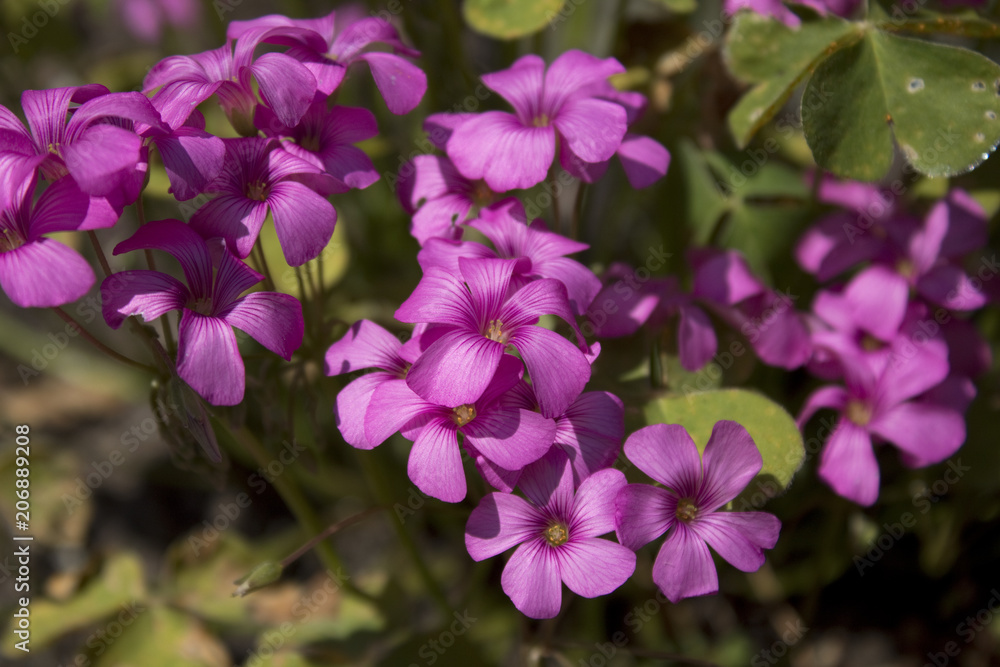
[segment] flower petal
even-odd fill
[[[630,185],[636,189],[642,189],[650,186],[665,175],[670,163],[670,153],[664,146],[650,137],[626,134],[617,151],[618,156]]]
[[[447,144],[448,156],[462,175],[470,180],[483,179],[494,192],[502,193],[509,190],[530,188],[544,180],[555,155],[555,131],[551,126],[541,127],[525,126],[513,115],[497,111],[488,111],[460,125],[453,133]]]
[[[226,322],[218,318],[205,316],[186,309],[182,313],[179,329],[177,373],[182,379],[210,403],[214,405],[236,405],[242,401],[245,389],[245,374],[244,365],[238,349],[235,334]]]
[[[878,497],[880,476],[870,437],[867,431],[842,417],[830,436],[822,453],[818,471],[819,476],[831,486],[839,495],[861,505],[868,506],[872,505]]]
[[[455,426],[443,418],[430,419],[417,436],[409,456],[407,470],[411,481],[425,494],[446,502],[459,502],[465,497],[467,488]]]
[[[900,329],[909,299],[909,287],[905,279],[893,271],[883,266],[874,265],[863,270],[853,278],[844,291],[844,295],[852,305],[854,322],[880,340],[891,341]]]
[[[481,561],[499,554],[539,534],[546,527],[545,520],[537,510],[521,497],[510,494],[494,492],[485,496],[471,513],[465,527],[465,542],[469,555],[476,561]]]
[[[616,496],[627,484],[624,474],[618,470],[608,468],[597,471],[582,481],[576,493],[570,527],[570,537],[597,537],[615,530]]]
[[[676,522],[675,518],[678,498],[665,489],[645,484],[628,484],[618,492],[615,502],[615,526],[616,536],[620,543],[631,549],[636,550],[662,535]]]
[[[84,192],[97,196],[107,195],[116,189],[127,172],[135,169],[140,157],[142,139],[134,133],[115,126],[102,124],[92,126],[76,141],[62,146],[61,151],[68,169]]]
[[[618,149],[626,131],[626,112],[620,105],[599,99],[577,99],[566,102],[553,120],[553,124],[567,144],[567,148],[576,156],[586,162],[602,162],[611,158]]]
[[[351,382],[338,393],[336,401],[335,414],[337,425],[345,441],[356,448],[369,450],[374,447],[367,438],[365,431],[366,415],[374,392],[382,383],[393,380],[399,380],[394,375],[382,372],[374,372],[362,376]]]
[[[530,124],[541,110],[540,106],[545,74],[545,63],[538,55],[530,54],[521,57],[508,69],[483,75],[481,80],[488,88],[499,94],[513,106],[521,120],[526,124]]]
[[[611,593],[622,585],[634,573],[636,562],[636,554],[631,550],[619,544],[607,540],[590,537],[578,540],[571,537],[569,542],[554,549],[558,561],[561,578],[572,592],[587,598],[592,598]]]
[[[18,307],[58,307],[74,301],[85,295],[95,281],[93,270],[83,257],[73,249],[53,239],[39,238],[7,252],[0,252],[0,287]]]
[[[519,611],[529,617],[537,619],[554,618],[559,612],[561,605],[561,580],[558,561],[552,548],[540,538],[525,542],[514,552],[504,569],[501,579],[502,588]]]
[[[474,402],[479,399],[493,378],[504,354],[504,346],[483,336],[455,329],[446,332],[423,353],[412,366],[405,380],[412,390],[429,402],[449,407],[456,407]]]
[[[676,522],[673,528],[661,547],[654,562],[653,569],[653,580],[670,601],[674,603],[685,598],[715,593],[718,589],[717,572],[707,545],[700,537],[681,522]]]
[[[580,394],[590,378],[591,366],[582,352],[568,340],[554,331],[538,326],[526,326],[518,329],[510,341],[518,350],[530,375],[542,415],[553,419],[562,414]]]
[[[337,218],[336,212],[332,204],[325,198],[303,184],[292,181],[284,181],[273,186],[268,198],[278,238],[289,266],[300,266],[306,262],[319,256],[332,237]]]
[[[770,549],[776,544],[779,534],[781,523],[774,515],[763,512],[716,512],[706,516],[699,517],[690,524],[690,529],[703,539],[721,556],[732,565],[743,572],[753,572],[759,569],[765,559],[762,549]]]
[[[180,127],[172,135],[158,138],[154,140],[163,161],[171,186],[170,192],[178,201],[186,201],[202,193],[221,171],[225,154],[225,144],[217,137],[199,129]]]
[[[265,102],[285,125],[292,126],[297,124],[311,104],[316,91],[316,80],[312,73],[301,63],[288,55],[280,53],[265,53],[257,58],[249,69],[259,85],[261,96]]]
[[[106,321],[110,327],[116,330],[129,315],[142,315],[145,322],[150,322],[170,311],[182,308],[190,296],[188,289],[172,276],[156,271],[137,270],[119,272],[105,278],[101,286],[102,312]],[[1,259],[7,255],[0,255]]]
[[[908,455],[911,463],[922,466],[940,462],[952,454],[964,443],[966,436],[965,420],[959,412],[950,408],[926,403],[904,402],[877,416],[868,426],[870,432],[892,443]]]
[[[372,447],[382,443],[413,420],[423,417],[440,418],[444,411],[428,403],[415,394],[402,379],[394,378],[383,382],[374,390],[365,417],[365,437]]]
[[[695,305],[680,305],[679,310],[678,341],[680,361],[685,369],[689,371],[694,371],[699,369],[711,360],[716,353],[718,345],[717,338],[712,323],[705,311]]]
[[[140,249],[158,249],[168,252],[178,260],[193,294],[197,297],[203,297],[211,294],[212,278],[212,261],[206,242],[189,225],[174,219],[152,221],[140,227],[131,237],[120,243],[113,249],[115,255]]]
[[[231,325],[244,331],[265,347],[286,360],[290,360],[293,354],[301,345],[304,334],[304,324],[301,304],[294,296],[270,292],[253,292],[236,301],[218,315]]]
[[[368,320],[360,320],[353,324],[345,335],[329,347],[325,356],[326,374],[332,376],[368,368],[378,368],[401,375],[406,366],[400,355],[401,341],[381,326]]]
[[[470,444],[491,461],[508,470],[517,470],[537,460],[549,450],[555,433],[555,423],[535,412],[522,409],[501,408],[491,410],[479,415],[461,429]]]
[[[684,427],[678,424],[654,424],[639,429],[630,435],[624,445],[624,452],[629,460],[653,479],[670,488],[680,497],[695,495],[700,484],[702,476],[702,463],[698,448]]]
[[[391,112],[398,115],[409,113],[419,104],[427,89],[427,75],[418,67],[402,57],[391,53],[377,52],[369,52],[360,55],[357,59],[367,62],[370,68],[376,85]]]
[[[566,456],[562,451],[553,448],[537,461],[525,467],[519,480],[519,487],[532,503],[548,516],[569,523],[574,503],[574,490],[573,475]]]
[[[218,236],[224,238],[231,251],[240,258],[246,258],[250,253],[267,216],[267,203],[228,194],[223,194],[206,203],[191,218],[190,225],[205,238]]]
[[[761,469],[763,465],[762,457],[752,438],[744,427],[735,421],[727,420],[720,420],[714,426],[702,457],[704,473],[703,482],[699,495],[699,511],[711,511],[727,503],[738,495]]]

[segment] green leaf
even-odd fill
[[[893,136],[913,168],[929,176],[952,176],[970,170],[984,160],[1000,141],[1000,67],[982,55],[963,49],[906,38],[871,30],[859,42],[840,50],[821,63],[807,85],[804,97],[821,94],[826,102],[803,112],[804,133],[817,163],[841,177],[867,181],[877,180],[885,175],[892,163]]]
[[[104,650],[95,653],[99,658],[92,663],[97,667],[119,667],[125,665],[141,664],[137,659],[140,655],[142,667],[227,667],[231,665],[226,647],[215,637],[209,633],[197,619],[182,612],[161,606],[136,607],[130,615],[124,614],[111,623],[117,623],[124,628],[116,634],[110,630],[93,643]]]
[[[948,15],[922,10],[912,14],[892,16],[888,15],[875,21],[875,25],[878,29],[890,32],[901,32],[915,34],[949,34],[975,38],[1000,38],[1000,26],[970,10]]]
[[[466,21],[474,30],[498,39],[516,39],[541,30],[559,15],[566,0],[466,0],[463,4],[463,14]]]
[[[716,422],[720,420],[733,420],[745,427],[753,439],[763,457],[763,466],[757,478],[768,476],[774,479],[779,490],[787,488],[793,476],[801,465],[804,457],[803,438],[794,420],[781,406],[760,394],[740,389],[719,390],[666,396],[655,399],[645,406],[645,416],[648,424],[665,423],[685,426],[702,453]]]
[[[109,559],[104,565],[99,577],[85,586],[77,595],[67,602],[57,603],[50,600],[33,598],[30,610],[32,650],[41,650],[62,635],[91,625],[121,611],[141,604],[146,596],[141,563],[134,554],[120,554]],[[20,652],[13,647],[13,642],[5,642],[0,654],[6,657],[20,656]]]
[[[746,94],[728,114],[728,123],[739,148],[747,145],[755,133],[772,118],[791,95],[796,85],[805,78],[821,59],[844,44],[856,39],[859,33],[855,25],[835,17],[804,23],[797,29],[791,29],[778,20],[753,13],[740,13],[727,36],[723,54],[730,71],[738,78],[757,85]]]
[[[689,203],[687,217],[692,228],[695,243],[699,245],[707,244],[720,218],[729,209],[729,203],[707,162],[704,154],[690,141],[683,139],[679,146],[679,166],[684,180],[685,198]]]
[[[680,14],[687,14],[693,12],[697,7],[697,0],[656,0],[657,2],[673,12]]]

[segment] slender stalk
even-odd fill
[[[112,271],[103,250],[95,231],[89,229],[88,234],[96,253],[98,261],[106,277],[112,276]]]
[[[369,516],[387,508],[381,507],[373,507],[331,525],[322,532],[309,540],[280,562],[280,566],[284,569],[293,563],[300,557],[314,547],[320,542],[331,536],[340,530],[361,521]]]
[[[454,611],[421,555],[414,541],[398,519],[393,516],[391,523],[401,543],[413,562],[427,590],[443,615],[445,620],[453,617]],[[388,504],[393,496],[376,457],[367,452],[363,453],[358,452],[358,458],[365,473],[374,488],[381,503]]]
[[[258,266],[258,270],[265,276],[265,288],[269,291],[275,291],[275,285],[261,245],[258,243],[253,246],[252,254],[255,254],[256,262]]]
[[[574,202],[571,220],[571,229],[570,237],[574,240],[578,240],[579,232],[579,226],[583,204],[587,190],[588,184],[580,180]]]
[[[102,352],[118,361],[150,373],[157,373],[153,367],[141,363],[123,355],[112,349],[103,343],[95,337],[88,331],[74,318],[60,307],[54,307],[53,309],[60,318],[76,327],[80,335]]]
[[[284,473],[270,480],[281,497],[298,522],[308,534],[319,535],[324,532],[325,527],[297,485]],[[252,432],[245,426],[232,433],[236,440],[244,446],[258,465],[266,468],[270,462],[268,453]],[[317,555],[327,570],[336,572],[342,568],[342,564],[331,544],[320,540],[314,544]]]

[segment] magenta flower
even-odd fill
[[[385,382],[404,382],[407,371],[415,358],[413,346],[404,346],[399,339],[380,326],[367,320],[360,320],[339,340],[331,345],[325,356],[326,374],[332,376],[372,368],[379,369],[364,375],[352,381],[338,393],[335,410],[338,426],[346,442],[359,449],[370,449],[376,446],[367,440],[365,433],[365,419],[374,391]],[[396,406],[385,406],[392,411]]]
[[[88,262],[70,247],[43,235],[53,232],[94,229],[113,225],[119,216],[102,198],[94,198],[81,191],[72,177],[65,177],[48,186],[36,202],[32,197],[37,181],[37,175],[17,159],[8,154],[0,157],[0,277],[0,286],[13,302],[20,307],[55,307],[74,301],[87,293],[96,278]]]
[[[82,191],[94,196],[113,196],[132,176],[141,160],[142,139],[135,133],[114,124],[115,120],[126,119],[165,131],[165,127],[148,99],[138,92],[110,93],[103,85],[93,84],[85,86],[40,90],[27,90],[22,93],[22,104],[29,127],[30,133],[12,112],[0,105],[0,153],[14,153],[20,163],[41,171],[46,180],[54,181],[70,173]],[[67,121],[72,103],[79,103]]]
[[[878,498],[880,480],[879,469],[873,447],[873,437],[893,444],[901,450],[903,463],[911,467],[921,467],[944,460],[960,447],[966,436],[965,422],[960,411],[949,405],[911,400],[933,388],[949,376],[948,349],[940,338],[927,338],[926,334],[920,338],[901,336],[894,339],[889,354],[873,358],[840,356],[847,387],[827,386],[817,389],[806,401],[797,420],[801,428],[819,408],[833,408],[840,412],[840,417],[823,450],[818,473],[838,494],[861,505],[870,506]]]
[[[528,370],[544,416],[555,417],[562,413],[580,393],[590,376],[590,365],[582,350],[555,332],[536,325],[539,317],[545,314],[557,315],[573,327],[580,345],[585,344],[576,326],[563,283],[552,279],[536,280],[515,291],[511,290],[512,276],[518,260],[498,259],[469,259],[459,258],[460,277],[435,267],[428,269],[412,294],[396,312],[396,318],[404,322],[424,322],[444,325],[448,328],[414,363],[407,376],[407,384],[420,396],[433,403],[455,407],[475,401],[485,391],[509,345],[518,351]]]
[[[151,100],[165,122],[174,128],[180,127],[200,103],[215,95],[233,126],[243,136],[253,136],[257,134],[253,121],[257,100],[253,84],[255,79],[262,99],[285,125],[295,126],[312,102],[316,89],[316,81],[312,73],[299,61],[282,53],[265,53],[255,60],[253,56],[256,47],[271,33],[266,27],[245,32],[235,44],[235,52],[231,40],[220,48],[188,56],[170,56],[155,64],[142,83],[144,94],[159,88]],[[322,43],[321,37],[310,31],[296,30],[300,40],[316,45]]]
[[[629,183],[633,188],[640,189],[648,187],[666,175],[670,161],[669,151],[660,143],[648,136],[638,135],[629,132],[625,134],[616,152]],[[596,97],[620,104],[625,108],[627,115],[627,123],[630,127],[639,120],[645,110],[647,101],[645,96],[640,93],[632,91],[618,91],[606,79],[594,85],[592,92]],[[594,163],[586,162],[573,153],[567,142],[560,145],[560,164],[571,174],[586,183],[593,183],[601,178],[609,165],[609,161]]]
[[[519,381],[522,370],[521,364],[512,355],[505,355],[481,396],[457,407],[450,407],[422,399],[402,382],[383,382],[373,391],[365,417],[365,437],[373,448],[398,431],[414,442],[408,461],[408,475],[417,487],[426,494],[447,502],[459,502],[465,497],[467,489],[457,434],[463,434],[465,446],[505,470],[518,470],[542,456],[551,445],[555,429],[553,421],[515,404],[505,396]]]
[[[336,181],[323,175],[320,168],[282,149],[277,140],[261,138],[225,139],[227,152],[222,172],[206,191],[220,194],[199,209],[191,219],[191,225],[204,237],[222,236],[237,257],[244,258],[249,255],[269,212],[272,216],[279,241],[289,266],[299,266],[319,255],[329,242],[336,224],[336,212],[332,204],[313,188],[321,188],[324,195],[337,189]]]
[[[482,233],[495,246],[493,251],[476,242],[450,243],[446,241],[428,242],[417,256],[424,271],[434,265],[453,273],[459,272],[458,257],[463,256],[474,258],[494,256],[519,260],[512,277],[512,285],[518,287],[538,278],[550,278],[561,281],[566,288],[574,315],[582,314],[600,289],[600,282],[590,269],[565,255],[586,250],[589,246],[549,231],[543,219],[536,219],[529,226],[522,204],[515,198],[508,198],[479,211],[479,217],[464,224]]]
[[[598,537],[614,530],[615,497],[626,484],[624,474],[614,469],[600,470],[584,480],[574,494],[573,473],[564,451],[554,450],[522,472],[519,485],[528,500],[515,495],[495,492],[484,497],[470,515],[466,528],[466,547],[473,560],[481,561],[518,546],[503,570],[501,585],[517,609],[531,618],[554,618],[560,610],[563,582],[575,593],[588,598],[609,594],[623,584],[634,571],[636,559],[631,549]]]
[[[462,176],[448,158],[434,155],[418,155],[400,168],[398,196],[404,208],[412,216],[411,233],[423,247],[430,239],[437,238],[456,240],[463,234],[460,224],[464,222],[473,206],[492,197],[492,192],[481,182],[472,181]]]
[[[318,96],[295,127],[284,126],[274,113],[265,107],[258,107],[255,122],[266,136],[294,140],[282,143],[282,147],[290,153],[319,167],[343,185],[341,189],[354,188],[361,189],[366,188],[378,180],[379,176],[367,154],[352,144],[377,136],[378,131],[374,115],[367,108],[336,106],[328,108],[325,96]]]
[[[666,488],[632,483],[622,489],[616,500],[616,535],[623,545],[636,550],[670,530],[658,553],[653,566],[653,581],[673,603],[685,598],[713,593],[718,590],[717,574],[709,546],[731,564],[744,572],[757,571],[764,561],[763,549],[772,549],[778,538],[781,523],[774,515],[762,512],[724,512],[719,510],[737,496],[762,468],[762,458],[752,438],[739,423],[723,420],[716,423],[702,456],[687,431],[680,425],[654,424],[636,431],[624,443],[625,454],[637,467]]]
[[[160,40],[164,24],[168,24],[177,28],[193,29],[197,22],[199,9],[196,0],[116,0],[117,10],[124,20],[126,27],[136,36],[146,42],[155,43]]]
[[[405,114],[417,106],[426,91],[427,84],[424,72],[401,56],[418,57],[421,53],[404,45],[395,29],[387,20],[377,17],[367,17],[349,23],[338,32],[335,23],[335,12],[315,19],[292,19],[279,15],[269,15],[248,21],[232,21],[227,30],[228,39],[242,39],[249,31],[268,30],[263,41],[290,46],[286,54],[300,61],[315,77],[318,91],[328,96],[340,85],[349,67],[356,62],[366,62],[369,66],[376,85],[391,112],[395,114]],[[376,43],[389,46],[393,52],[363,51]],[[320,38],[304,38],[303,31],[309,31]]]
[[[724,10],[727,14],[731,15],[742,9],[747,9],[760,14],[773,16],[790,27],[795,28],[801,24],[801,19],[779,0],[724,0]],[[796,4],[808,6],[823,16],[828,12],[845,17],[849,15],[858,4],[858,0],[797,0]]]
[[[124,271],[110,275],[102,284],[103,314],[110,327],[117,329],[128,316],[140,314],[147,323],[172,310],[182,310],[178,331],[177,373],[180,377],[213,405],[236,405],[243,399],[245,385],[245,370],[232,326],[240,328],[265,347],[287,360],[301,344],[304,331],[301,304],[290,295],[268,292],[254,292],[241,297],[241,293],[262,280],[262,276],[237,259],[220,244],[215,276],[209,244],[187,225],[177,220],[161,220],[147,223],[130,238],[115,246],[114,255],[139,249],[158,249],[167,251],[178,260],[187,280],[187,286],[168,274],[144,270]]]
[[[588,92],[594,84],[625,70],[614,58],[601,59],[577,50],[570,50],[558,57],[547,70],[544,61],[538,56],[528,55],[519,59],[508,69],[482,76],[485,85],[502,96],[514,107],[516,114],[497,111],[488,111],[462,123],[456,128],[447,143],[448,156],[465,177],[474,180],[483,178],[493,191],[502,192],[517,188],[529,188],[543,181],[555,156],[557,139],[583,162],[594,163],[609,160],[619,147],[626,132],[626,111],[621,105],[594,97]]]

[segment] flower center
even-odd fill
[[[683,498],[678,501],[675,515],[678,520],[686,522],[690,522],[696,518],[698,509],[692,498]]]
[[[474,202],[481,207],[489,205],[494,200],[494,193],[483,180],[478,180],[474,182],[471,196]]]
[[[864,426],[868,424],[872,417],[872,410],[870,406],[863,401],[857,399],[853,399],[848,402],[845,412],[848,419],[859,426]]]
[[[907,258],[904,258],[897,261],[895,267],[897,273],[908,280],[913,279],[916,275],[916,267],[913,261]]]
[[[473,420],[476,416],[476,411],[474,405],[470,404],[464,404],[453,409],[452,421],[459,426],[463,426]]]
[[[261,201],[266,201],[269,192],[269,188],[268,184],[259,180],[247,184],[245,194],[250,199]]]
[[[562,522],[553,521],[546,529],[543,534],[547,542],[554,547],[563,545],[569,540],[568,527]]]
[[[24,241],[14,229],[0,229],[0,253],[5,253],[16,249],[25,244]]]
[[[508,342],[509,332],[504,331],[502,322],[498,320],[491,320],[489,323],[488,328],[484,335],[489,339],[500,343],[505,344]]]
[[[187,307],[191,310],[203,315],[210,316],[212,313],[212,299],[209,295],[205,297],[201,297],[190,300]]]
[[[539,115],[534,117],[532,123],[534,127],[545,127],[549,126],[550,122],[550,117],[546,114],[543,113]]]
[[[873,352],[878,351],[884,348],[886,344],[878,339],[866,333],[863,336],[860,342],[860,345],[863,350],[867,352]]]
[[[298,144],[304,149],[313,152],[320,152],[320,138],[317,134],[311,133],[307,133],[299,139]]]

